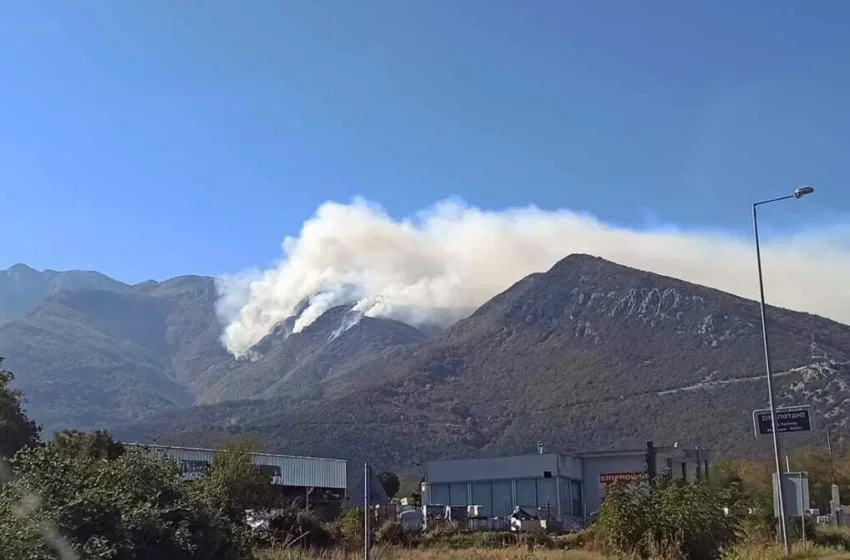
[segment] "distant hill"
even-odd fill
[[[5,364],[17,374],[16,385],[25,392],[28,412],[49,430],[63,428],[92,428],[111,422],[133,419],[153,411],[179,408],[193,403],[192,382],[195,372],[227,356],[218,343],[214,314],[215,288],[212,278],[184,277],[161,283],[149,283],[119,291],[92,289],[63,289],[40,302],[24,316],[0,325],[0,354],[7,357]]]
[[[0,322],[21,316],[31,307],[46,297],[62,290],[84,288],[107,290],[119,292],[129,289],[127,285],[97,272],[75,270],[62,272],[51,270],[37,271],[24,264],[17,264],[5,270],[0,270]]]
[[[412,327],[392,320],[360,317],[344,307],[332,309],[300,333],[283,332],[289,320],[252,350],[252,360],[234,360],[219,343],[222,327],[215,314],[216,290],[213,278],[186,275],[162,282],[148,282],[119,289],[62,288],[34,305],[23,315],[0,325],[0,354],[8,359],[3,364],[16,372],[16,386],[25,392],[29,414],[49,431],[67,428],[93,428],[132,420],[157,411],[181,410],[194,403],[310,393],[325,379],[339,377],[396,347],[422,341],[427,335]],[[105,282],[108,287],[124,284]]]
[[[225,434],[259,434],[269,450],[368,459],[387,465],[409,465],[409,461],[439,456],[468,456],[533,450],[538,439],[553,449],[587,449],[642,445],[649,439],[667,443],[683,440],[723,451],[750,452],[766,442],[752,439],[751,410],[767,405],[758,304],[722,292],[583,255],[571,255],[545,273],[528,276],[443,333],[388,352],[340,376],[321,382],[311,395],[255,402],[230,402],[160,415],[118,430],[124,437],[184,441],[213,440]],[[850,436],[850,327],[811,315],[769,307],[769,330],[780,405],[811,404],[816,410],[819,430],[830,427],[836,438]]]

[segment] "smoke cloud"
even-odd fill
[[[671,227],[639,230],[610,226],[589,215],[566,210],[549,211],[528,207],[486,212],[455,200],[444,201],[407,219],[395,220],[380,207],[358,198],[350,204],[327,202],[303,226],[299,236],[284,239],[282,260],[273,268],[220,278],[218,312],[226,326],[221,340],[232,354],[242,356],[280,321],[301,310],[292,332],[300,331],[333,305],[356,302],[356,309],[367,316],[393,317],[412,324],[449,324],[532,272],[544,271],[570,253],[589,253],[632,267],[668,275],[751,298],[757,297],[757,283],[752,240],[716,232],[687,231]],[[777,238],[762,243],[767,297],[771,304],[821,315],[850,323],[850,227],[838,226]]]

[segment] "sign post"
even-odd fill
[[[370,560],[370,551],[371,547],[370,536],[370,483],[371,470],[369,464],[365,462],[364,469],[364,541],[364,560]]]
[[[797,406],[795,407],[781,407],[776,409],[777,429],[777,434],[804,432],[810,432],[813,424],[809,406]],[[773,429],[771,418],[770,409],[758,409],[753,412],[753,418],[755,437],[773,434]]]

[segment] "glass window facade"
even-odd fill
[[[559,502],[558,497],[558,484],[554,478],[522,478],[511,480],[503,480],[431,484],[429,501],[430,505],[451,505],[456,506],[477,505],[482,507],[481,514],[488,517],[504,517],[510,515],[515,507],[519,506],[532,511],[548,508],[552,515],[556,514]],[[583,495],[581,481],[561,477],[560,482],[561,499],[560,504],[563,515],[579,517],[583,516]]]

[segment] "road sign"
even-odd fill
[[[784,433],[807,432],[812,431],[812,420],[809,406],[799,406],[797,407],[781,407],[776,409],[776,415],[778,427],[777,433],[781,434]],[[772,433],[772,426],[770,409],[761,409],[753,411],[753,419],[756,438],[760,435],[767,435]]]

